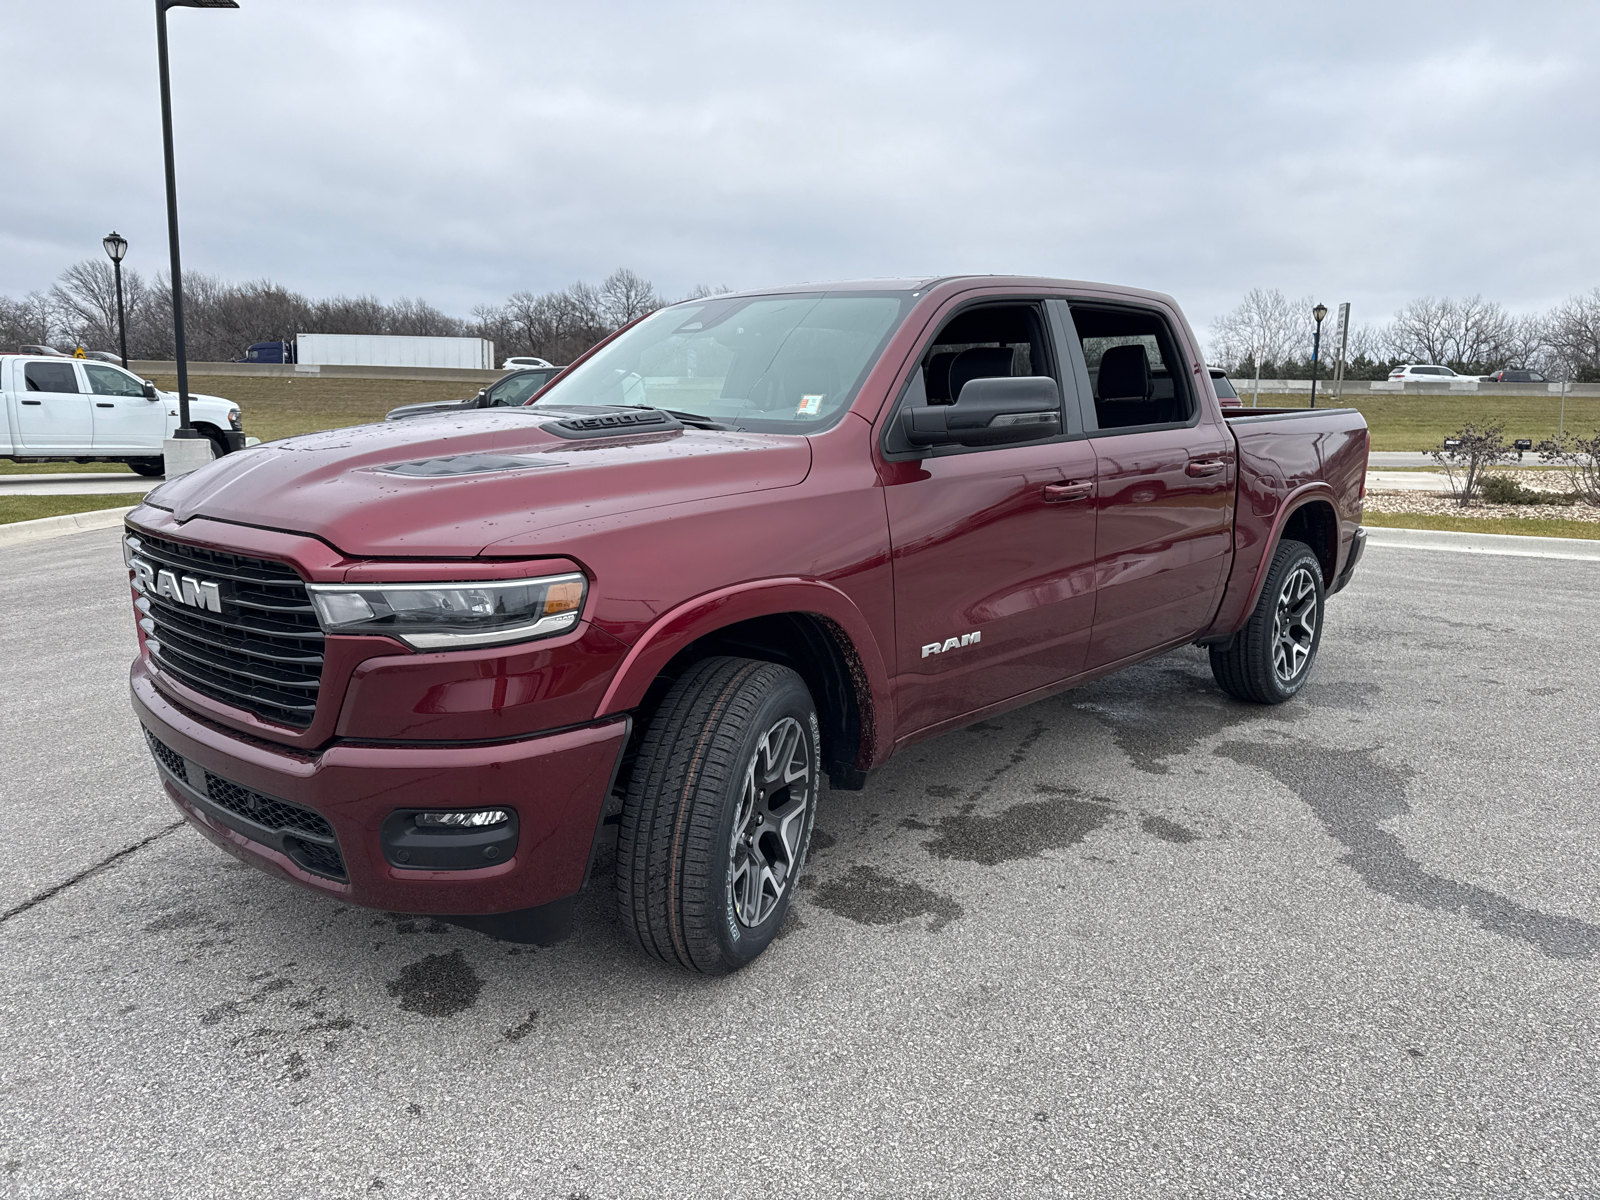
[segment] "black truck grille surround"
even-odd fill
[[[221,613],[154,594],[148,587],[138,604],[155,661],[161,669],[194,690],[272,722],[298,728],[309,726],[315,713],[324,662],[324,637],[302,580],[287,564],[210,550],[130,530],[137,543],[136,554],[157,570],[217,583]]]
[[[342,881],[347,875],[332,827],[322,816],[314,811],[252,790],[190,765],[185,759],[146,730],[145,735],[150,750],[160,765],[169,773],[206,797],[212,804],[256,825],[281,835],[285,852],[302,867]]]

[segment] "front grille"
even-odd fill
[[[324,661],[324,637],[302,580],[288,565],[175,542],[140,532],[129,532],[130,549],[155,569],[217,583],[221,613],[144,590],[137,603],[151,654],[160,668],[196,691],[276,723],[304,729],[314,717]]]
[[[257,825],[283,835],[283,848],[293,860],[306,869],[340,880],[345,879],[345,869],[332,827],[321,815],[312,810],[254,791],[196,767],[196,774],[203,775],[204,793],[211,803]],[[190,775],[186,760],[146,730],[145,737],[153,756],[171,774],[194,787],[196,782]]]

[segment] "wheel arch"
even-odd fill
[[[697,598],[664,615],[633,645],[602,700],[596,716],[634,711],[640,731],[669,685],[693,663],[714,655],[729,655],[775,662],[795,670],[804,679],[818,707],[824,764],[835,787],[853,789],[863,785],[867,771],[892,742],[887,673],[866,619],[845,593],[822,581],[790,579],[729,588]]]

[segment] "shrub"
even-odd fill
[[[1512,476],[1491,473],[1483,477],[1480,486],[1480,497],[1486,503],[1518,505],[1564,505],[1572,502],[1572,497],[1564,494],[1543,491],[1526,486]]]
[[[1580,438],[1572,434],[1567,434],[1541,442],[1537,448],[1542,462],[1562,467],[1576,498],[1589,505],[1600,506],[1600,430],[1596,430],[1589,438]]]
[[[1443,468],[1459,505],[1466,507],[1476,497],[1488,468],[1509,458],[1513,452],[1503,439],[1504,424],[1499,423],[1480,428],[1473,424],[1468,424],[1446,439],[1441,445],[1430,452],[1435,462]]]

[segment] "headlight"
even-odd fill
[[[586,579],[581,573],[539,578],[471,583],[307,584],[323,630],[331,634],[390,635],[416,649],[435,650],[488,646],[547,637],[566,632],[578,623],[586,591]]]
[[[228,417],[230,425],[233,430],[237,431],[242,429],[242,415],[239,409],[229,410]]]

